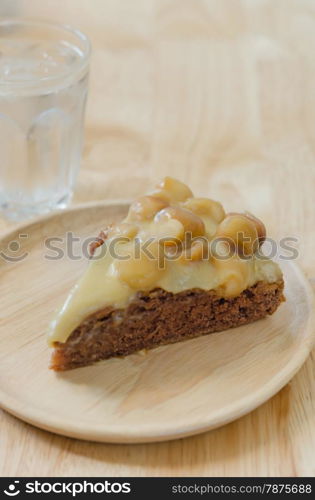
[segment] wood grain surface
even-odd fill
[[[93,50],[83,165],[74,202],[135,196],[149,186],[152,179],[171,173],[190,183],[195,192],[220,199],[229,210],[244,208],[254,212],[267,222],[269,234],[278,238],[291,234],[299,239],[299,264],[315,286],[315,222],[314,199],[315,175],[315,2],[311,0],[64,0],[61,5],[53,0],[3,0],[0,5],[0,15],[20,15],[47,18],[72,24],[84,30],[91,38]],[[249,415],[220,429],[198,436],[167,443],[144,445],[111,445],[82,442],[57,436],[34,428],[1,411],[0,418],[1,431],[0,470],[2,475],[237,475],[314,475],[315,412],[315,374],[314,353],[292,381],[277,396]],[[8,223],[1,220],[1,229],[8,229]]]

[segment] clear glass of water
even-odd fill
[[[65,26],[42,22],[15,19],[0,21],[0,209],[7,217],[18,220],[47,212],[54,209],[66,207],[70,201],[80,164],[85,106],[87,97],[90,44],[87,38],[83,33]]]

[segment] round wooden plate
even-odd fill
[[[58,374],[48,369],[50,353],[46,340],[47,329],[56,309],[62,304],[69,290],[87,265],[87,260],[82,254],[87,237],[97,234],[106,224],[119,219],[126,213],[127,205],[119,203],[110,205],[94,203],[54,214],[20,227],[3,237],[0,242],[0,403],[8,412],[38,427],[64,435],[89,440],[126,443],[168,440],[194,434],[220,426],[252,410],[272,396],[284,386],[303,364],[314,341],[314,305],[311,287],[296,266],[289,262],[282,262],[286,283],[286,301],[272,317],[243,327],[152,350],[146,355],[135,354],[123,359],[111,359],[92,366]],[[79,240],[71,244],[71,235]]]

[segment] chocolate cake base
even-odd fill
[[[284,282],[282,280],[272,283],[260,282],[245,290],[238,296],[234,298],[222,298],[214,291],[206,291],[198,289],[189,290],[174,294],[161,289],[156,289],[147,293],[139,292],[126,309],[116,309],[112,307],[107,307],[89,316],[74,330],[65,343],[56,342],[51,362],[51,368],[58,371],[66,370],[84,366],[112,357],[125,356],[143,349],[147,349],[166,344],[173,343],[242,325],[255,321],[273,313],[284,299],[283,292]]]

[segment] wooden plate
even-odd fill
[[[51,215],[16,229],[0,240],[0,290],[1,296],[0,319],[0,402],[3,408],[18,417],[38,427],[61,434],[82,439],[110,442],[143,442],[173,439],[201,432],[224,424],[252,410],[272,396],[284,386],[303,364],[311,348],[314,338],[314,305],[311,287],[296,266],[288,262],[282,262],[286,283],[286,301],[273,316],[250,325],[173,345],[158,348],[145,355],[136,354],[123,359],[112,359],[93,366],[57,374],[48,369],[50,351],[46,342],[46,332],[55,309],[61,305],[71,287],[88,263],[82,256],[82,241],[95,234],[108,223],[116,220],[126,213],[126,205],[120,203],[108,205],[102,203],[79,207]],[[70,241],[69,231],[82,240],[74,244],[72,260],[67,256],[56,259],[57,251],[48,250],[47,245],[58,247],[60,253]],[[51,241],[52,237],[61,239]]]

